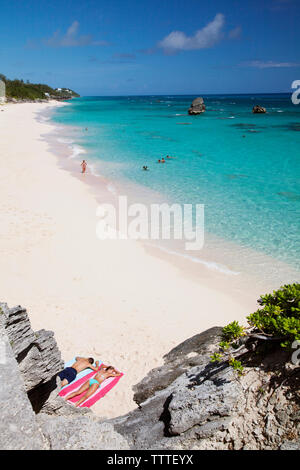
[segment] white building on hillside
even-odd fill
[[[4,103],[6,100],[5,84],[0,78],[0,104]]]

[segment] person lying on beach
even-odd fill
[[[87,381],[76,391],[66,396],[65,399],[68,400],[75,397],[80,395],[86,391],[86,392],[75,404],[76,408],[77,407],[93,394],[103,382],[107,379],[111,377],[117,377],[121,375],[121,373],[117,371],[114,367],[101,364],[100,369],[95,376]]]
[[[87,164],[85,160],[83,160],[81,164],[82,169],[82,173],[85,173],[86,172]]]
[[[96,365],[95,367],[93,366],[94,360],[93,358],[89,358],[77,357],[75,358],[76,362],[70,367],[66,368],[58,374],[62,382],[61,381],[61,386],[63,387],[68,384],[72,382],[76,377],[78,373],[88,368],[89,368],[96,372],[98,371],[99,363],[99,361],[96,361]]]

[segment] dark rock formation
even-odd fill
[[[227,361],[212,363],[209,356],[218,351],[221,328],[215,327],[189,339],[173,349],[164,358],[164,365],[151,371],[134,389],[138,408],[124,416],[109,420],[101,420],[88,410],[74,408],[59,397],[55,376],[62,366],[61,356],[52,333],[44,330],[35,333],[31,328],[26,310],[19,307],[9,309],[6,304],[0,304],[0,449],[7,449],[182,449],[246,449],[299,449],[300,423],[299,368],[290,363],[289,351],[268,351],[258,356],[243,346],[245,373],[241,377],[229,366]]]
[[[127,439],[131,448],[142,449],[212,449],[221,450],[228,449],[243,450],[276,449],[299,449],[300,420],[299,415],[299,369],[295,369],[292,373],[286,372],[286,365],[289,357],[285,351],[279,350],[276,354],[272,352],[263,357],[255,358],[258,367],[251,363],[251,352],[247,353],[249,366],[245,366],[245,374],[240,377],[229,367],[227,362],[212,363],[206,358],[206,363],[192,367],[180,375],[164,389],[151,390],[151,396],[139,405],[139,409],[111,421],[117,431]],[[161,368],[161,374],[166,373],[166,384],[170,381],[168,369]],[[145,393],[145,379],[141,383],[141,392]],[[148,375],[148,378],[157,371],[157,368]],[[183,342],[179,350],[186,348]],[[158,389],[164,381],[162,376]],[[139,384],[135,388],[139,393]],[[174,355],[174,350],[168,354]]]
[[[3,315],[0,310],[0,406],[0,450],[44,449],[44,444],[43,437],[38,426],[31,406],[27,396],[24,384],[19,368],[3,326]]]
[[[204,101],[202,97],[197,97],[199,98],[194,99],[192,103],[190,108],[188,109],[188,113],[191,115],[197,115],[205,112],[206,108]]]
[[[63,363],[60,352],[55,341],[53,332],[42,330],[35,332],[32,330],[28,316],[27,311],[19,306],[11,309],[5,304],[0,304],[0,308],[2,312],[2,319],[10,345],[17,361],[23,378],[25,388],[32,405],[35,411],[39,411],[47,400],[50,394],[56,387],[56,375],[63,367]]]
[[[74,418],[62,416],[50,416],[42,413],[38,415],[37,420],[47,444],[51,450],[112,450],[129,449],[126,439],[115,432],[113,426],[106,422],[102,422],[96,419],[92,419],[91,416],[78,416]]]
[[[192,367],[205,364],[210,361],[210,356],[220,341],[222,328],[218,327],[214,327],[199,334],[185,341],[170,351],[164,358],[165,364],[149,372],[147,376],[138,384],[133,387],[134,395],[134,401],[139,405],[157,391],[167,388],[177,377],[184,373]]]
[[[252,113],[257,114],[261,114],[266,113],[266,108],[262,107],[258,105],[255,105],[253,108]]]
[[[227,429],[234,418],[236,405],[243,397],[241,385],[235,379],[234,372],[229,368],[216,367],[210,364],[191,368],[188,372],[182,374],[165,389],[157,392],[150,398],[140,405],[140,409],[132,412],[125,416],[111,421],[117,431],[128,439],[131,447],[139,449],[180,448],[192,448],[199,443],[198,439],[211,437],[219,430]]]
[[[98,419],[93,419],[93,415],[89,409],[78,409],[66,403],[58,394],[56,375],[63,367],[61,356],[52,332],[41,330],[35,333],[31,328],[27,311],[19,307],[9,309],[6,304],[0,303],[0,437],[0,449],[13,450],[62,449],[128,449],[127,442],[122,436],[118,435],[110,424],[103,423]],[[40,412],[37,416],[34,412]]]

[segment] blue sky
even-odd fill
[[[11,0],[1,3],[0,54],[0,72],[11,78],[20,78],[34,82],[46,83],[55,87],[69,87],[84,95],[168,94],[185,94],[279,92],[289,91],[292,81],[300,78],[300,30],[299,26],[300,10],[300,0],[167,0]]]

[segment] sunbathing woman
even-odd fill
[[[121,375],[121,373],[116,371],[113,366],[107,366],[101,363],[100,369],[96,375],[91,379],[87,381],[76,391],[66,396],[65,399],[68,400],[72,398],[81,394],[86,391],[86,392],[75,404],[76,408],[77,407],[93,394],[104,381],[108,378],[113,377],[117,377]]]

